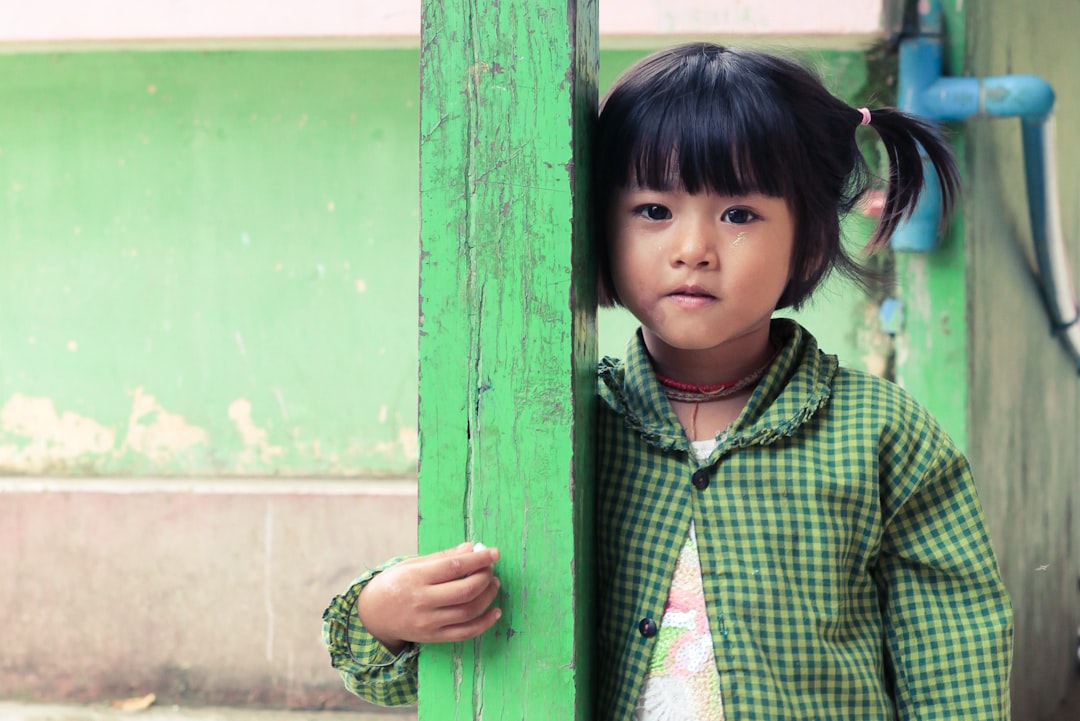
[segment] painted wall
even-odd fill
[[[968,142],[965,216],[970,298],[970,426],[969,449],[1005,578],[1015,604],[1016,642],[1013,688],[1015,718],[1048,719],[1068,692],[1080,697],[1075,655],[1080,614],[1080,414],[1077,370],[1051,334],[1033,277],[1018,119],[976,119],[966,124]],[[1075,41],[1075,29],[1080,26],[1080,3],[1054,3],[1035,11],[1021,0],[994,0],[967,4],[967,74],[980,76],[1019,73],[1040,75],[1051,82],[1056,92],[1059,182],[1063,224],[1075,285],[1080,264],[1080,105],[1080,50]]]
[[[306,479],[302,484],[283,481],[160,479],[148,484],[91,479],[68,483],[34,479],[0,480],[0,699],[61,701],[105,705],[114,700],[155,694],[158,705],[232,705],[252,707],[371,710],[345,690],[319,638],[321,613],[333,595],[342,591],[359,571],[415,547],[416,485],[393,480],[380,483]],[[52,719],[105,718],[94,712],[52,715]]]
[[[5,308],[0,346],[0,474],[91,475],[411,475],[416,461],[417,52],[363,51],[98,53],[0,55],[0,307]]]
[[[128,52],[0,55],[0,577],[0,617],[8,624],[0,635],[0,697],[97,702],[154,692],[161,703],[216,703],[310,708],[355,707],[318,640],[321,610],[362,568],[416,548],[417,50],[368,51]]]

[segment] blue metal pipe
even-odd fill
[[[1058,334],[1080,372],[1080,312],[1072,286],[1061,223],[1055,155],[1053,111],[1055,100],[1053,89],[1045,79],[1031,75],[1012,75],[981,78],[961,77],[943,77],[942,22],[940,0],[924,0],[919,3],[918,34],[901,42],[898,81],[898,106],[903,110],[935,121],[961,121],[975,116],[1018,117],[1021,123],[1028,205],[1040,288],[1054,334]],[[913,214],[899,226],[892,239],[894,250],[929,251],[936,248],[940,232],[941,194],[932,166],[924,157],[927,185]]]
[[[1033,245],[1040,289],[1051,324],[1051,332],[1060,337],[1080,373],[1080,313],[1072,283],[1061,219],[1056,162],[1055,126],[1053,115],[1035,118],[1026,117],[1021,120],[1025,176]]]
[[[962,121],[976,116],[1013,117],[1040,119],[1050,116],[1054,104],[1054,93],[1048,82],[1034,75],[1013,75],[982,78],[942,76],[943,60],[941,36],[920,36],[901,41],[898,74],[898,105],[900,109],[936,121]],[[897,250],[930,252],[937,247],[940,232],[941,199],[932,167],[928,162],[924,166],[927,179],[926,191],[909,220],[898,228],[892,239],[892,247]]]

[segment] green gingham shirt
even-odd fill
[[[354,694],[372,703],[384,706],[399,706],[415,704],[417,700],[418,648],[417,644],[408,644],[396,657],[364,628],[358,617],[357,600],[361,591],[376,574],[405,557],[392,559],[365,573],[355,580],[344,594],[335,597],[323,614],[323,641],[329,651],[332,666],[338,669],[347,689]]]
[[[772,334],[783,350],[706,462],[698,461],[652,370],[640,333],[628,345],[625,361],[605,359],[600,364],[599,460],[597,482],[598,719],[630,720],[657,640],[650,629],[662,616],[672,574],[691,520],[695,523],[704,588],[727,721],[814,719],[1008,719],[1012,636],[1011,607],[994,558],[967,462],[937,423],[901,388],[875,377],[838,367],[835,357],[820,353],[812,336],[792,321],[776,320]],[[393,658],[358,625],[354,607],[364,576],[324,614],[324,637],[349,689],[378,704],[416,701],[415,648]]]

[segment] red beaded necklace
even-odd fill
[[[764,375],[775,358],[773,353],[762,365],[743,377],[734,381],[712,384],[693,384],[675,380],[656,372],[656,378],[661,385],[666,396],[669,400],[693,403],[717,401],[734,395],[755,383]]]

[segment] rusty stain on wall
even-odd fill
[[[863,352],[860,358],[867,372],[880,377],[892,379],[894,374],[893,364],[894,348],[894,340],[892,336],[882,330],[880,316],[881,303],[870,301],[864,305],[862,313],[862,324],[856,329],[857,347]]]
[[[172,472],[186,464],[193,454],[206,453],[212,445],[211,434],[205,429],[166,409],[154,395],[139,387],[134,390],[126,424],[118,429],[71,411],[57,411],[53,399],[14,393],[0,409],[0,473],[56,473],[78,468],[84,471],[109,471],[115,462],[135,456],[150,462],[155,470]],[[289,448],[270,442],[270,431],[256,424],[251,401],[240,397],[227,406],[227,413],[242,447],[228,460],[234,470],[268,469],[285,462],[287,453],[318,459],[323,456],[320,440],[299,440]],[[396,439],[356,446],[357,453],[382,455],[392,460],[402,459],[414,464],[418,456],[418,435],[415,428],[399,425]],[[329,458],[333,465],[340,465],[341,458],[335,453]],[[385,412],[380,414],[382,423],[387,421]]]

